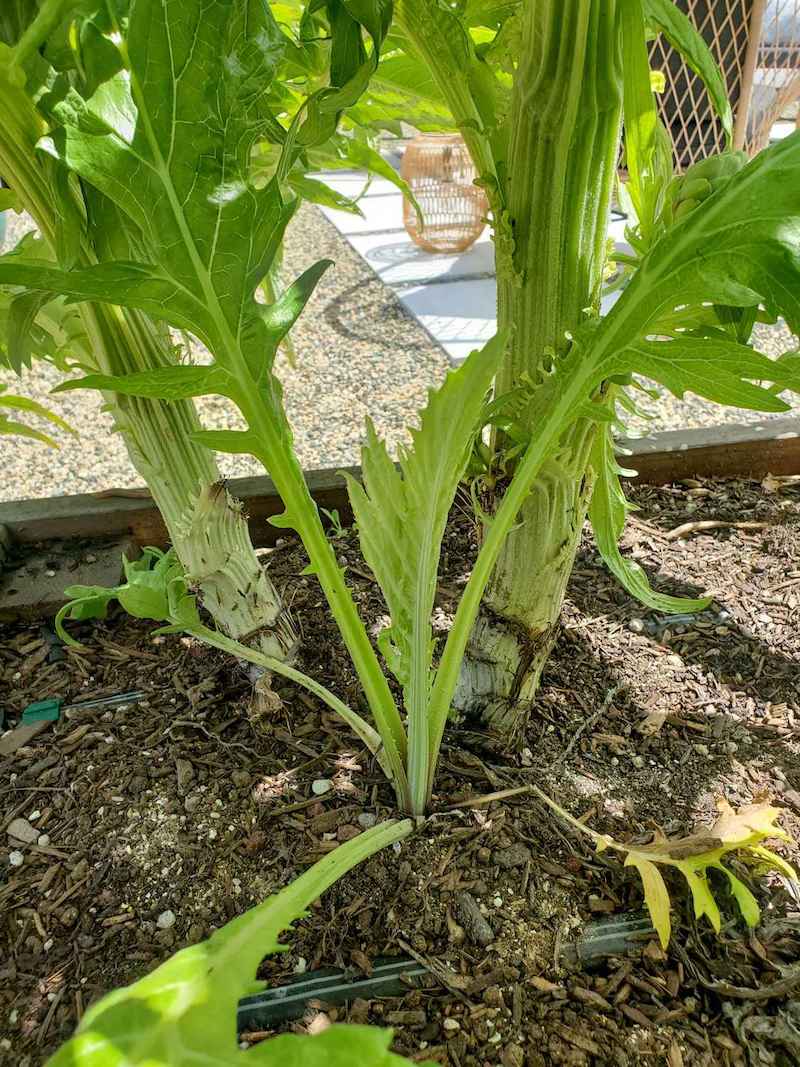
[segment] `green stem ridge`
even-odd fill
[[[131,462],[147,484],[178,553],[222,627],[236,637],[257,630],[263,651],[278,655],[290,655],[298,638],[275,590],[267,578],[250,541],[245,516],[230,500],[227,517],[217,532],[224,535],[217,552],[228,558],[225,567],[208,572],[198,565],[202,544],[198,543],[195,510],[199,497],[221,479],[212,453],[191,439],[202,428],[192,401],[168,402],[119,394],[106,394],[105,398],[114,410],[115,428],[122,433]],[[23,209],[32,217],[45,243],[55,253],[57,241],[58,210],[46,172],[47,160],[35,147],[45,128],[20,86],[2,79],[8,76],[0,69],[0,97],[7,104],[0,130],[0,172],[14,191]],[[140,311],[111,305],[81,302],[78,310],[99,371],[117,376],[174,364],[168,332]],[[87,235],[83,237],[77,266],[89,266],[99,261]],[[219,593],[222,582],[227,585],[228,595],[222,600]]]
[[[566,352],[579,325],[598,311],[606,247],[606,235],[617,161],[622,105],[622,73],[616,0],[582,0],[566,5],[554,0],[525,5],[511,110],[507,194],[507,221],[514,249],[511,257],[498,257],[498,326],[511,338],[495,386],[500,397],[526,380],[540,387],[554,358]],[[526,716],[553,637],[591,491],[586,469],[595,425],[577,424],[556,444],[558,471],[551,460],[548,474],[530,484],[531,498],[520,500],[519,524],[498,552],[496,567],[467,655],[459,693],[459,706],[470,714],[481,713],[507,742]],[[504,680],[490,696],[483,690]]]

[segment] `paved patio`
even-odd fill
[[[391,288],[408,311],[443,348],[454,365],[461,363],[473,349],[486,343],[496,331],[496,288],[494,268],[494,249],[488,226],[474,245],[464,253],[434,255],[417,248],[403,227],[402,195],[388,180],[375,179],[359,203],[364,218],[334,209],[322,208],[324,214],[384,283]],[[339,171],[318,176],[343,195],[357,197],[366,184],[364,173]],[[609,231],[618,243],[624,243],[624,220],[614,217]],[[616,298],[616,294],[605,303],[609,307]]]

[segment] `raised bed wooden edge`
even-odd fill
[[[644,438],[620,441],[622,465],[638,470],[635,481],[651,484],[663,484],[689,477],[762,477],[767,474],[780,475],[800,474],[800,417],[789,417],[742,425],[660,432]],[[167,535],[159,514],[146,490],[106,490],[101,493],[65,496],[0,503],[0,527],[5,527],[13,543],[34,543],[55,539],[133,536],[140,545],[164,545]],[[283,510],[271,479],[264,476],[233,479],[228,483],[231,493],[245,504],[255,545],[271,545],[281,533],[265,520]],[[338,470],[307,471],[307,481],[316,502],[323,508],[338,511],[343,521],[350,516],[344,480]],[[348,468],[348,472],[359,475],[359,468]]]

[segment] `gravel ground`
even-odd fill
[[[277,365],[301,463],[308,468],[341,466],[357,462],[366,414],[392,446],[401,441],[424,401],[427,389],[441,380],[449,364],[443,352],[404,310],[391,292],[316,209],[304,204],[286,239],[285,274],[288,281],[321,257],[330,257],[336,264],[323,279],[292,334],[298,362],[295,368],[281,355]],[[103,488],[140,485],[141,480],[131,466],[121,438],[111,432],[111,416],[101,411],[97,394],[78,392],[50,398],[49,391],[60,379],[59,372],[40,362],[19,382],[13,374],[0,372],[0,382],[53,408],[81,433],[76,437],[57,431],[58,452],[24,439],[3,439],[2,450],[4,477],[0,485],[0,500],[96,491]],[[645,404],[652,418],[628,420],[632,436],[660,430],[754,421],[764,417],[761,413],[727,411],[694,396],[681,401],[663,391],[657,400]],[[223,398],[204,398],[197,402],[205,425],[216,428],[240,426],[237,412]],[[756,348],[778,355],[796,344],[786,326],[756,328]],[[228,477],[262,473],[260,465],[248,457],[219,455],[219,466]],[[15,242],[31,222],[12,215],[6,248]]]
[[[402,440],[417,411],[424,405],[427,389],[441,381],[449,364],[445,354],[404,310],[395,297],[319,212],[305,204],[290,228],[286,239],[284,272],[288,282],[321,257],[332,258],[336,265],[327,272],[292,334],[298,364],[293,369],[282,355],[277,365],[301,463],[306,468],[343,466],[357,462],[366,414],[370,415],[379,433],[393,445]],[[20,381],[12,373],[0,372],[0,382],[49,406],[81,432],[76,438],[56,430],[58,452],[22,438],[2,438],[3,479],[0,483],[0,501],[89,491],[142,484],[130,463],[122,439],[111,431],[111,417],[101,411],[97,393],[78,392],[49,397],[48,392],[62,377],[54,368],[40,362]],[[204,422],[209,428],[240,427],[239,415],[224,398],[203,398],[197,402]],[[222,455],[217,458],[224,475],[231,477],[263,473],[263,468],[250,457]],[[31,224],[12,215],[6,248],[11,246]]]

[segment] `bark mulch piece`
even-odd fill
[[[800,486],[771,480],[634,488],[637,511],[625,532],[625,547],[664,592],[713,595],[711,608],[699,617],[667,621],[634,603],[607,574],[587,536],[569,590],[562,631],[519,752],[507,756],[484,744],[477,729],[448,731],[437,788],[435,818],[415,837],[367,862],[328,892],[291,938],[292,951],[264,963],[261,974],[275,983],[320,966],[341,966],[363,975],[377,957],[407,955],[429,963],[437,979],[398,998],[310,1008],[308,1015],[394,1025],[397,1050],[457,1067],[567,1065],[786,1065],[800,1062],[800,1002],[791,982],[800,948],[800,893],[786,879],[743,872],[765,909],[754,933],[744,928],[722,883],[715,886],[725,920],[720,938],[692,916],[684,885],[672,878],[674,936],[667,954],[647,935],[627,954],[578,966],[572,948],[597,921],[642,914],[641,886],[616,858],[598,854],[525,792],[473,808],[451,806],[468,798],[536,783],[596,829],[643,842],[656,828],[678,835],[713,817],[718,796],[737,806],[768,794],[785,810],[785,827],[800,839]],[[0,763],[0,1062],[35,1067],[69,1035],[86,1006],[104,992],[141,976],[180,946],[191,943],[282,886],[322,854],[392,812],[392,795],[361,745],[313,698],[291,686],[280,688],[283,709],[259,712],[245,671],[222,655],[175,636],[151,637],[151,625],[118,616],[79,629],[86,651],[60,650],[42,624],[8,624],[0,630],[0,692],[9,727],[28,703],[50,695],[76,700],[140,689],[145,699],[122,707],[71,711]],[[304,629],[304,668],[357,706],[363,706],[357,681],[298,546],[288,539],[266,556]],[[468,516],[459,509],[451,525],[434,624],[444,634],[476,548]],[[386,608],[349,532],[335,546],[373,632],[381,627]],[[798,849],[780,847],[796,863]],[[331,784],[320,796],[314,782]]]

